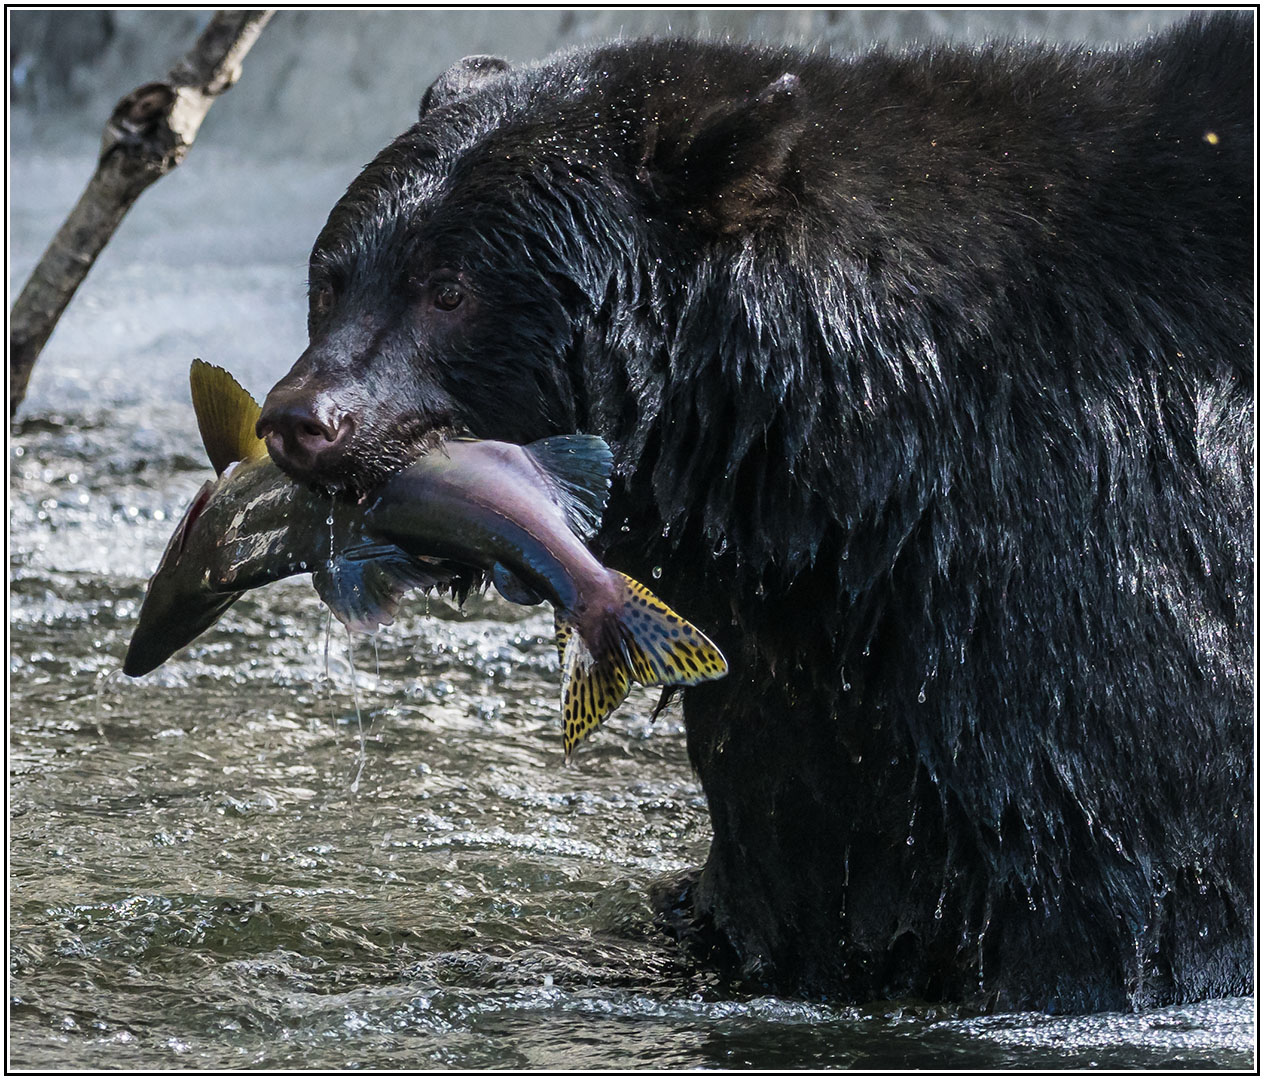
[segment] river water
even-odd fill
[[[914,1001],[848,1006],[740,993],[682,965],[673,944],[655,933],[646,894],[651,882],[702,862],[709,840],[704,797],[688,766],[678,710],[648,721],[656,693],[638,693],[563,767],[550,614],[476,596],[463,608],[419,597],[377,638],[348,641],[301,579],[247,595],[205,636],[145,679],[129,680],[118,670],[146,583],[184,506],[208,474],[187,399],[187,363],[196,355],[231,368],[258,397],[302,349],[305,251],[350,172],[248,164],[198,148],[183,167],[145,196],[85,285],[43,356],[9,445],[9,856],[10,1064],[14,1069],[433,1068],[644,1069],[731,1068],[1253,1068],[1255,1057],[1254,1000],[1238,998],[1135,1015],[978,1017]],[[26,155],[12,163],[12,283],[20,283],[91,168],[85,157]]]

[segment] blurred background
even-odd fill
[[[648,34],[702,34],[763,42],[805,44],[843,54],[878,43],[898,48],[937,41],[1009,37],[1108,46],[1136,39],[1174,23],[1185,13],[1175,10],[1090,10],[761,11],[757,10],[279,11],[246,58],[240,83],[213,105],[187,162],[144,194],[82,288],[37,366],[25,412],[61,407],[80,399],[90,370],[93,400],[129,395],[136,386],[135,362],[144,360],[148,394],[183,393],[185,366],[194,354],[235,368],[257,394],[283,373],[303,347],[305,256],[329,209],[364,163],[413,121],[420,96],[437,75],[461,56],[487,52],[523,64],[573,44]],[[179,11],[12,10],[10,20],[11,289],[17,289],[90,174],[104,121],[117,99],[141,83],[160,77],[193,41],[211,13]]]
[[[1183,17],[1180,10],[1059,9],[1038,11],[1005,10],[801,11],[705,10],[375,11],[280,11],[251,53],[242,84],[214,109],[205,129],[206,140],[264,157],[291,156],[360,161],[409,124],[422,92],[439,73],[460,56],[486,52],[523,64],[565,47],[602,40],[651,34],[700,34],[744,40],[811,45],[845,53],[879,42],[896,47],[936,41],[1010,37],[1107,45],[1142,37]],[[15,147],[95,132],[115,100],[138,83],[165,71],[210,17],[208,12],[154,11],[51,11],[12,11],[10,49]]]

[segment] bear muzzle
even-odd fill
[[[266,398],[256,429],[258,436],[263,439],[274,462],[288,474],[303,482],[317,483],[331,479],[352,440],[356,426],[353,415],[339,408],[330,398],[277,386]]]

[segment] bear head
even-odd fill
[[[635,354],[642,370],[669,346],[677,288],[663,285],[665,265],[684,278],[697,272],[697,254],[705,245],[773,221],[786,198],[801,129],[799,77],[778,70],[775,55],[725,85],[698,73],[669,43],[645,43],[572,56],[519,73],[494,57],[467,57],[441,76],[423,96],[419,121],[367,166],[332,211],[313,248],[309,271],[309,347],[266,398],[258,428],[276,462],[293,477],[318,489],[357,499],[414,458],[437,433],[454,431],[518,442],[579,430],[598,431],[616,443],[630,436],[608,417],[629,411],[627,373],[615,375],[612,353]]]

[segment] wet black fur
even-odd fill
[[[1123,52],[1012,46],[870,54],[854,59],[684,41],[619,44],[504,73],[489,64],[450,76],[416,125],[367,168],[333,212],[312,256],[312,286],[333,299],[295,373],[357,410],[356,442],[329,482],[362,491],[408,458],[416,435],[439,424],[520,442],[573,430],[599,432],[615,446],[618,476],[600,542],[607,563],[643,580],[659,565],[663,599],[714,637],[733,663],[729,678],[685,693],[689,753],[706,791],[716,837],[688,910],[751,981],[857,999],[911,995],[1064,1011],[1135,1007],[1252,990],[1253,51],[1250,14],[1199,19]],[[453,318],[438,318],[429,299],[440,267],[457,274],[469,298]]]

